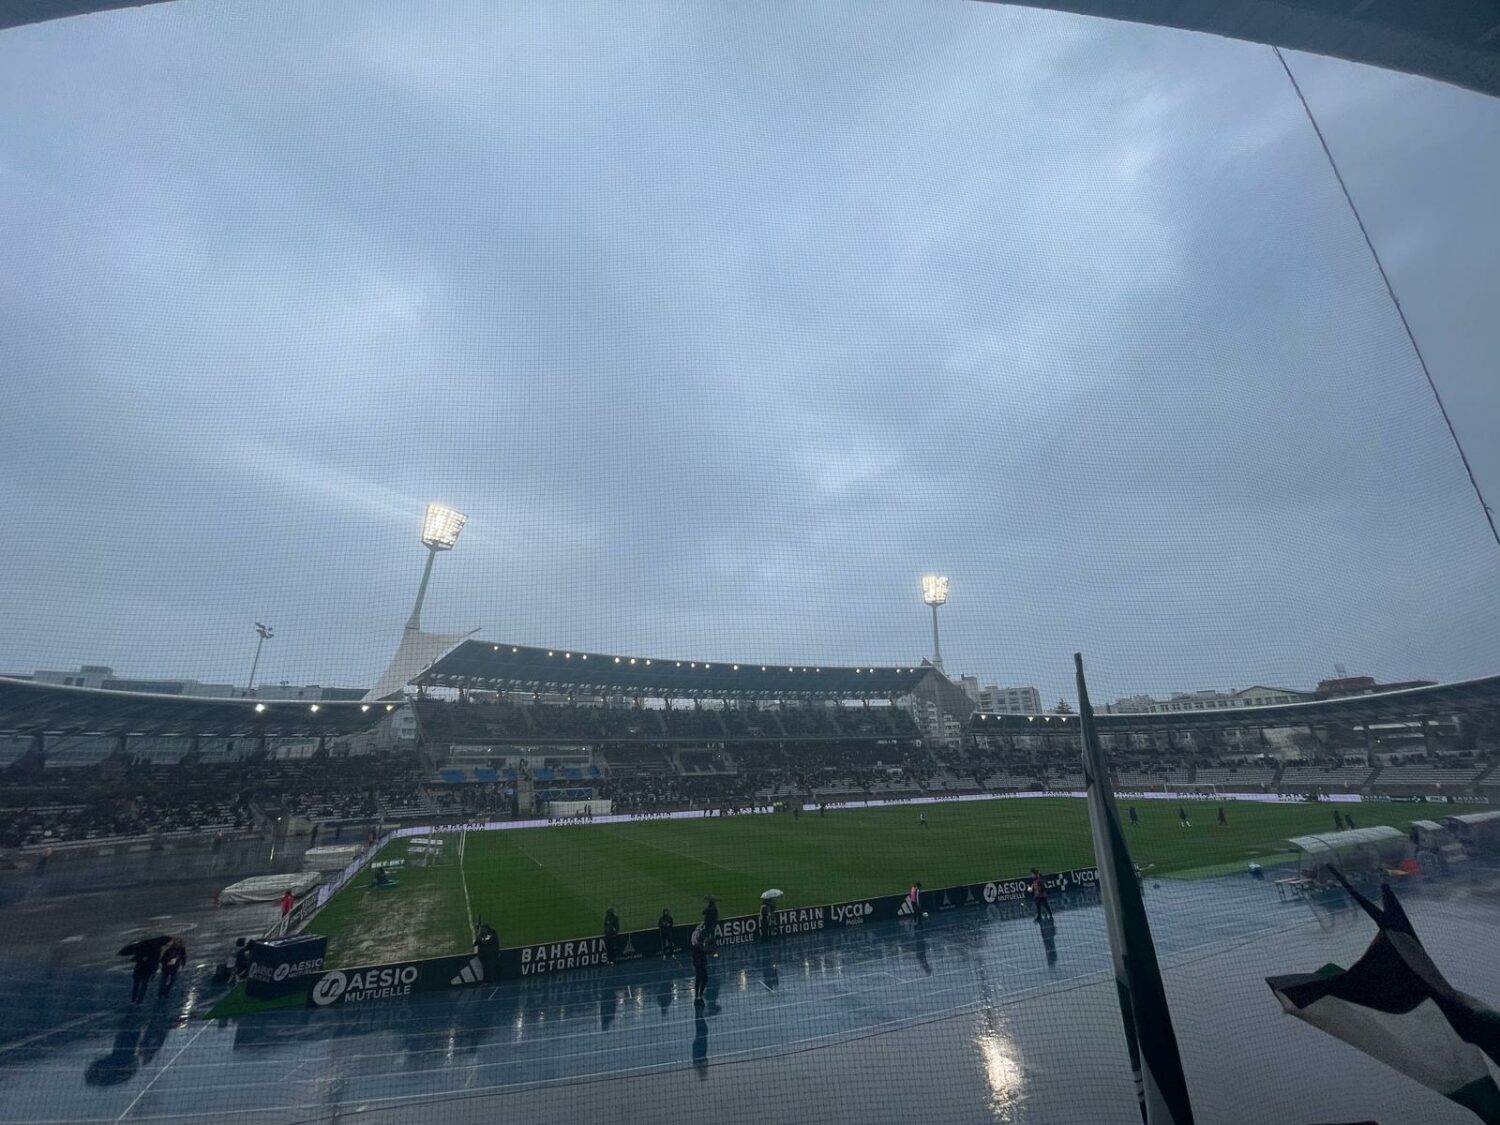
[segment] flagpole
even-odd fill
[[[1075,653],[1082,758],[1101,898],[1105,915],[1124,1030],[1143,1121],[1148,1125],[1192,1125],[1193,1115],[1161,975],[1139,885],[1115,802],[1087,691],[1082,656]]]

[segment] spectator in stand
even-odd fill
[[[287,890],[282,897],[280,901],[280,913],[282,918],[286,919],[291,913],[295,907],[296,901],[291,891]]]

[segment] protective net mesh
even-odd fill
[[[1327,152],[1271,47],[1232,38],[998,4],[368,4],[181,0],[0,30],[0,516],[8,532],[0,591],[0,1122],[108,1120],[582,1120],[1139,1121],[1085,799],[1072,653],[1081,652],[1199,1121],[1471,1120],[1441,1094],[1283,1013],[1264,978],[1355,962],[1377,929],[1327,877],[1329,858],[1368,889],[1393,881],[1433,961],[1456,987],[1496,1004],[1494,825],[1462,820],[1500,792],[1499,548],[1475,489],[1498,490],[1500,101],[1422,77],[1287,51]],[[1376,248],[1433,377],[1431,386],[1370,249]],[[433,533],[419,543],[429,502],[468,516]],[[922,577],[946,577],[946,602],[924,606]]]

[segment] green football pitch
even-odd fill
[[[682,923],[697,919],[706,893],[719,895],[724,917],[754,913],[764,889],[783,889],[782,906],[818,905],[902,892],[915,880],[933,888],[1021,876],[1033,866],[1050,872],[1094,864],[1085,803],[1078,798],[984,801],[806,813],[582,825],[446,835],[441,859],[414,854],[405,839],[390,844],[380,853],[399,885],[376,891],[367,870],[336,895],[305,929],[329,936],[329,964],[351,966],[462,952],[469,948],[475,915],[495,924],[505,947],[598,935],[606,907],[615,906],[626,931],[652,927],[664,906]],[[1214,804],[1189,803],[1192,828],[1179,826],[1176,802],[1138,801],[1141,824],[1127,830],[1134,860],[1155,873],[1190,877],[1243,869],[1245,862],[1288,859],[1287,837],[1332,830],[1333,805],[1225,803],[1228,826],[1217,825]],[[1403,830],[1426,811],[1421,805],[1368,804],[1345,806],[1363,827],[1386,823]],[[1445,805],[1444,815],[1464,810]]]

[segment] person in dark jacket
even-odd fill
[[[694,975],[694,1005],[702,1005],[705,1001],[705,992],[708,981],[708,953],[704,927],[701,923],[692,933],[690,945]]]
[[[603,924],[603,938],[607,962],[614,964],[617,952],[617,941],[620,930],[620,923],[618,915],[614,906],[610,906],[605,913]]]
[[[236,940],[233,957],[235,977],[244,978],[248,973],[250,966],[250,951],[245,938],[241,937]]]
[[[662,958],[668,957],[676,951],[672,935],[675,922],[668,908],[664,907],[658,920],[659,942]]]
[[[129,956],[133,960],[131,1002],[137,1004],[144,1002],[151,978],[155,975],[159,967],[165,942],[163,938],[158,937],[138,940],[126,946],[119,951],[121,956]]]
[[[483,979],[488,982],[498,981],[500,977],[500,939],[498,933],[491,924],[481,919],[478,923],[474,944],[475,951],[483,970]]]
[[[704,897],[706,904],[703,911],[703,920],[704,944],[705,950],[713,955],[717,955],[715,948],[715,938],[718,926],[719,912],[717,896],[709,895]]]
[[[173,937],[162,952],[160,965],[161,977],[158,992],[158,998],[166,998],[173,989],[175,981],[187,958],[187,951],[184,943],[180,937]]]

